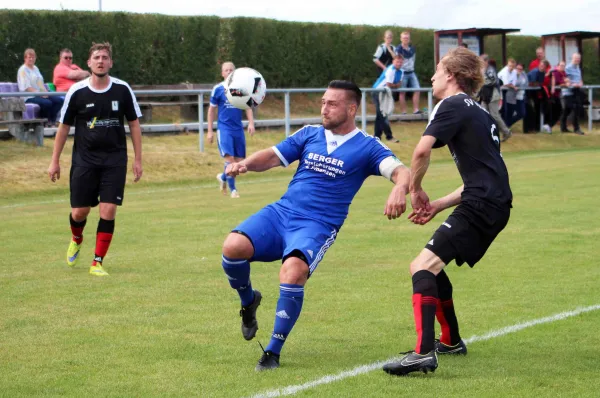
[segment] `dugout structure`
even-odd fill
[[[439,61],[450,49],[461,46],[465,46],[479,56],[485,52],[484,39],[486,36],[501,35],[502,45],[502,65],[506,65],[506,36],[508,33],[519,32],[520,29],[483,28],[482,28],[467,28],[463,29],[438,30],[434,32],[434,70]]]
[[[546,56],[551,65],[556,66],[560,61],[564,60],[568,64],[570,63],[571,57],[574,53],[580,53],[582,58],[580,66],[583,74],[583,40],[590,39],[599,39],[598,48],[598,62],[600,62],[600,32],[578,31],[573,31],[571,32],[557,33],[542,35],[541,40],[541,45],[545,52]]]

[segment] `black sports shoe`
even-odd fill
[[[585,135],[585,133],[579,129],[578,129],[574,131],[574,134],[579,135]]]
[[[262,298],[261,294],[258,290],[254,290],[255,297],[253,303],[246,307],[242,306],[240,313],[242,320],[241,328],[243,336],[245,340],[252,340],[255,336],[258,329],[258,326],[256,318],[256,311],[261,302]]]
[[[269,351],[264,351],[263,355],[259,360],[256,366],[255,371],[262,371],[275,369],[280,366],[279,361],[280,356]]]
[[[384,365],[383,369],[386,373],[399,376],[408,374],[409,373],[417,371],[422,371],[423,373],[434,372],[438,366],[438,361],[436,351],[434,350],[424,355],[418,354],[413,351],[405,353],[406,355],[396,362],[389,363]]]
[[[455,345],[451,346],[447,345],[436,339],[435,342],[435,350],[438,354],[449,355],[467,355],[467,347],[462,339]]]

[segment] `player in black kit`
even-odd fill
[[[480,59],[470,50],[461,47],[452,50],[441,60],[432,79],[433,93],[440,101],[432,112],[431,119],[413,154],[411,166],[412,171],[410,189],[413,212],[408,217],[413,223],[422,225],[428,223],[437,213],[454,206],[458,206],[433,235],[425,247],[410,265],[413,287],[412,303],[417,333],[416,347],[399,360],[385,365],[382,370],[392,375],[403,375],[416,371],[435,371],[438,365],[437,354],[467,354],[467,348],[460,336],[452,299],[452,286],[443,268],[454,259],[459,266],[465,262],[472,267],[481,259],[493,241],[508,223],[512,200],[507,169],[501,155],[499,147],[498,129],[490,115],[470,97],[479,90],[483,79]],[[432,148],[449,147],[464,184],[449,195],[431,202],[422,187],[422,181],[428,167]],[[441,326],[441,338],[436,342],[434,335],[434,323],[436,316]]]
[[[71,126],[75,125],[75,133],[70,180],[70,201],[72,210],[70,216],[72,238],[67,254],[67,264],[73,267],[78,259],[83,239],[83,232],[90,209],[99,204],[100,219],[98,224],[94,259],[88,273],[95,276],[108,276],[102,265],[113,236],[117,206],[122,205],[126,178],[127,160],[126,134],[124,124],[125,117],[129,125],[134,151],[133,173],[135,183],[142,177],[142,155],[141,132],[139,120],[141,113],[135,97],[128,84],[108,75],[113,64],[112,57],[112,46],[108,43],[94,44],[89,51],[88,66],[92,72],[91,77],[73,85],[67,93],[60,117],[60,125],[57,131],[51,163],[48,170],[48,174],[52,182],[61,177],[59,159],[64,146]]]

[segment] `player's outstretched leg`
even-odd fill
[[[72,267],[76,265],[79,255],[81,247],[83,240],[83,231],[86,224],[87,218],[85,218],[87,215],[80,221],[74,221],[72,212],[69,216],[70,223],[72,234],[72,238],[69,245],[67,253],[67,264]]]
[[[386,364],[382,370],[393,375],[405,375],[412,372],[419,371],[426,373],[430,371],[434,372],[438,367],[437,355],[435,350],[434,329],[435,317],[438,298],[438,290],[435,271],[439,272],[443,268],[444,264],[437,256],[425,248],[421,253],[411,264],[413,291],[412,303],[417,335],[417,343],[414,351],[409,352],[397,362]]]
[[[280,295],[277,303],[274,326],[270,341],[265,350],[256,367],[257,371],[271,370],[279,367],[279,359],[282,348],[289,334],[293,328],[300,315],[303,303],[304,295],[304,288],[308,275],[308,265],[302,260],[296,257],[289,257],[283,264],[280,274]]]
[[[90,267],[89,274],[96,276],[107,276],[109,275],[104,269],[102,265],[111,243],[115,226],[115,220],[107,220],[103,218],[100,218],[97,230],[95,252],[94,259]]]
[[[222,173],[218,173],[216,177],[219,183],[219,189],[223,195],[227,195],[226,175],[225,173],[227,166],[230,163],[225,161],[224,166],[224,170]]]
[[[242,334],[245,340],[252,340],[255,336],[258,329],[258,324],[256,318],[256,311],[261,302],[262,298],[260,292],[252,289],[252,285],[250,279],[250,264],[248,260],[253,255],[253,248],[251,242],[243,235],[236,233],[230,233],[223,246],[222,265],[225,273],[229,281],[230,286],[238,292],[241,302],[240,316],[242,317],[242,322],[241,326]]]
[[[231,198],[238,198],[240,197],[235,185],[235,178],[230,176],[227,176],[226,178],[229,189],[231,193]]]
[[[441,333],[440,340],[436,342],[436,350],[438,354],[467,355],[467,349],[466,345],[460,336],[458,323],[454,308],[452,294],[453,290],[452,285],[446,273],[443,269],[436,277],[439,299],[436,313],[436,317],[441,327]]]

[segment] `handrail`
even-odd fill
[[[168,96],[172,95],[189,96],[198,95],[198,114],[199,148],[200,152],[204,152],[204,95],[210,95],[213,90],[207,89],[178,89],[176,90],[133,90],[134,94],[148,96]],[[290,94],[297,93],[318,93],[325,92],[328,88],[272,88],[267,90],[267,94],[284,94],[285,129],[286,137],[290,134],[291,119],[290,114]],[[64,96],[67,92],[1,92],[0,97],[21,97],[44,96]],[[433,107],[433,92],[431,87],[427,87],[418,89],[412,88],[404,88],[390,89],[394,92],[427,92],[428,98],[428,118],[430,118]],[[361,97],[361,126],[363,131],[366,131],[367,122],[366,103],[366,94]],[[588,90],[588,99],[591,105],[593,98],[593,89],[600,89],[600,85],[585,85],[580,88]],[[588,130],[592,130],[593,125],[592,120],[592,106],[588,108]],[[376,92],[382,92],[386,89],[360,88],[364,94]],[[531,91],[535,91],[540,90],[540,87],[527,87],[522,90]],[[543,124],[543,114],[541,109],[541,124]]]

